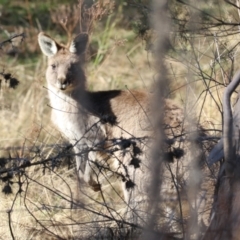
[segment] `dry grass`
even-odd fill
[[[1,206],[0,211],[0,239],[11,239],[9,221],[16,239],[68,239],[83,239],[87,236],[96,239],[96,228],[103,235],[102,231],[106,231],[110,225],[113,232],[115,227],[119,232],[119,225],[113,221],[108,221],[102,215],[111,215],[101,201],[101,194],[80,186],[76,176],[74,165],[71,161],[70,167],[62,166],[60,168],[43,170],[43,166],[39,166],[28,168],[27,172],[21,176],[21,181],[24,182],[22,194],[18,194],[19,184],[12,184],[13,195],[6,195],[1,192],[0,197]],[[50,110],[45,82],[46,61],[42,56],[36,46],[37,29],[33,28],[28,39],[17,47],[22,51],[29,47],[31,53],[37,51],[32,62],[30,58],[22,64],[17,57],[10,57],[1,53],[0,69],[10,73],[21,82],[16,89],[10,89],[2,83],[0,91],[0,117],[1,121],[0,136],[0,157],[27,157],[31,157],[35,153],[30,153],[23,147],[28,146],[39,146],[44,158],[51,157],[58,149],[47,148],[47,145],[64,143],[64,139],[50,122]],[[225,83],[229,81],[231,65],[230,59],[224,60],[223,66],[219,64],[212,65],[216,60],[217,56],[225,56],[229,50],[239,42],[239,35],[234,35],[219,39],[223,43],[228,43],[225,48],[213,38],[200,38],[193,43],[197,54],[197,59],[187,58],[191,48],[187,54],[171,55],[166,61],[171,81],[169,97],[174,98],[178,104],[189,111],[188,115],[201,117],[200,121],[207,128],[221,129],[221,115],[217,106],[220,102]],[[105,25],[101,22],[96,25],[91,36],[92,49],[89,54],[89,61],[86,66],[86,71],[89,89],[93,91],[115,89],[143,89],[150,92],[154,92],[154,86],[156,78],[156,73],[152,53],[145,50],[144,42],[136,37],[132,31],[119,26],[119,19],[109,17],[109,23]],[[118,212],[123,213],[121,206],[122,202],[122,194],[114,177],[111,177],[114,187],[107,183],[104,187],[104,194],[111,207],[115,208],[119,203]],[[199,70],[196,64],[197,61],[206,75],[224,84],[220,85],[212,82],[207,86],[203,84],[203,77],[199,75]],[[238,63],[239,55],[239,47],[234,48],[234,60]],[[178,43],[179,50],[185,51],[185,47]],[[212,96],[207,92],[202,92],[211,87]],[[98,62],[92,55],[100,54]],[[100,50],[96,53],[95,44]],[[9,209],[13,210],[9,216]],[[14,182],[20,180],[14,178]],[[104,31],[108,32],[104,35]]]
[[[9,221],[13,230],[13,235],[17,239],[58,239],[58,235],[63,239],[78,239],[79,235],[81,240],[86,236],[96,235],[96,229],[104,229],[104,225],[117,227],[113,220],[109,222],[100,215],[110,214],[103,205],[97,203],[101,198],[100,194],[84,188],[79,193],[79,184],[76,177],[74,164],[68,169],[67,167],[56,169],[56,173],[46,169],[45,173],[42,166],[31,167],[21,178],[23,184],[22,193],[18,194],[19,184],[12,184],[12,195],[6,195],[0,192],[1,209],[0,207],[1,217],[0,231],[1,239],[11,239]],[[2,85],[1,92],[1,106],[0,117],[1,121],[0,136],[1,145],[0,156],[22,158],[32,157],[35,153],[28,153],[28,146],[39,146],[40,152],[46,158],[53,155],[51,149],[46,145],[62,143],[64,140],[59,133],[50,122],[50,110],[45,82],[46,61],[39,52],[33,62],[29,60],[22,64],[16,59],[2,54],[1,67],[6,72],[10,72],[21,82],[15,90]],[[155,72],[151,62],[152,56],[144,50],[144,43],[130,31],[111,27],[106,41],[108,45],[104,47],[104,58],[98,65],[92,61],[86,65],[86,74],[88,78],[89,89],[96,91],[97,90],[136,88],[150,90]],[[111,206],[116,207],[117,203],[121,204],[122,198],[119,186],[113,182],[113,186],[108,184],[104,188],[104,193]],[[101,37],[102,25],[100,29],[92,34],[92,39],[98,41]],[[84,201],[88,210],[84,210],[82,203]],[[8,212],[11,208],[11,221]],[[36,35],[30,37],[35,41]],[[26,45],[18,45],[20,49]],[[114,184],[117,191],[113,191]],[[99,214],[94,213],[96,210]]]

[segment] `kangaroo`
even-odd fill
[[[111,162],[111,167],[121,178],[123,192],[125,201],[129,203],[133,198],[133,202],[138,203],[146,199],[148,182],[150,178],[149,167],[150,162],[146,151],[151,141],[149,141],[153,134],[151,123],[149,119],[150,107],[150,94],[140,91],[133,90],[129,91],[117,90],[92,92],[87,90],[86,83],[86,78],[83,67],[84,63],[84,57],[88,42],[88,35],[85,33],[78,34],[67,47],[57,42],[45,33],[41,32],[38,36],[38,41],[43,54],[48,57],[48,66],[46,72],[47,87],[52,111],[52,121],[66,138],[73,146],[75,154],[78,176],[96,190],[100,190],[101,186],[98,180],[94,177],[95,169],[94,165],[98,162],[107,162]],[[175,135],[182,133],[183,113],[182,109],[180,108],[170,100],[165,100],[164,124],[166,135],[173,139]],[[173,183],[169,184],[165,184],[164,191],[172,191]],[[91,149],[85,158],[82,154],[85,148]],[[172,178],[172,173],[167,175],[168,182]],[[170,141],[168,148],[170,148],[174,141]],[[178,168],[184,161],[179,161]],[[122,150],[120,154],[115,148]],[[184,162],[182,169],[186,167]],[[136,208],[133,203],[132,208]]]
[[[58,43],[45,33],[41,32],[38,37],[39,44],[42,51],[48,58],[48,65],[46,73],[46,77],[49,97],[52,109],[52,121],[65,136],[73,146],[76,156],[77,170],[80,178],[91,185],[93,183],[91,177],[91,161],[95,161],[96,155],[90,152],[88,157],[92,160],[84,163],[80,154],[85,145],[91,148],[101,143],[103,146],[107,139],[118,139],[123,138],[125,139],[135,137],[141,138],[149,136],[149,128],[150,124],[147,119],[147,112],[149,109],[149,97],[147,93],[136,91],[131,92],[118,90],[107,91],[91,92],[86,90],[86,79],[83,68],[84,56],[88,41],[88,35],[84,33],[79,34],[72,42],[68,48]]]

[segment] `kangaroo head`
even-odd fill
[[[66,47],[58,43],[53,39],[45,33],[41,32],[38,36],[38,41],[41,49],[44,55],[48,56],[48,67],[46,73],[46,77],[48,84],[55,88],[66,92],[70,92],[77,88],[84,88],[85,84],[85,77],[84,72],[82,68],[83,63],[84,55],[88,41],[88,36],[86,33],[82,33],[76,36],[71,43],[70,47]]]

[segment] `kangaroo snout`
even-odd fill
[[[57,78],[57,88],[61,89],[59,90],[64,90],[69,86],[70,82],[68,79],[62,76],[62,77]]]

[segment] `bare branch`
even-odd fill
[[[26,36],[24,32],[19,34],[14,35],[6,40],[5,40],[1,42],[0,43],[0,48],[1,50],[3,46],[7,43],[12,43],[12,40],[18,37],[21,37],[21,41],[23,41],[23,40]]]

